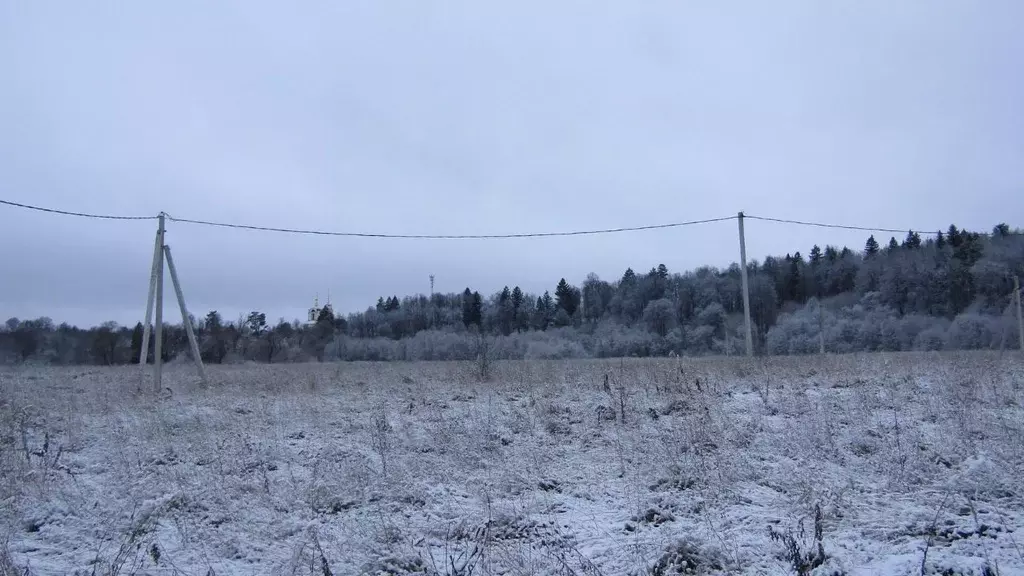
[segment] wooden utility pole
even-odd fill
[[[746,260],[744,225],[744,215],[742,211],[738,213],[738,221],[740,252],[741,280],[742,284],[745,331],[746,352],[748,357],[753,357],[752,325],[751,323],[749,289],[748,276]]]
[[[183,323],[189,342],[192,355],[202,382],[207,385],[208,381],[201,358],[198,343],[194,333],[183,294],[169,246],[165,245],[164,250],[168,268],[179,305]]]
[[[165,245],[165,215],[162,211],[158,217],[158,228],[155,241],[153,262],[151,268],[150,281],[140,362],[144,375],[148,354],[148,348],[150,333],[150,321],[155,307],[154,338],[154,390],[158,393],[162,388],[163,330],[163,274],[165,256],[182,316],[183,324],[187,334],[192,354],[201,378],[204,384],[208,382],[199,352],[198,344],[191,324],[180,283],[169,247]]]
[[[163,344],[163,287],[164,253],[163,249],[165,232],[165,214],[160,212],[157,236],[159,248],[156,253],[156,277],[154,343],[154,390],[158,392],[162,389],[162,366]]]
[[[156,278],[158,271],[158,254],[162,250],[161,241],[161,236],[158,229],[154,242],[154,248],[153,259],[151,265],[151,270],[144,325],[144,330],[140,353],[140,358],[139,363],[144,369],[147,362],[151,332],[151,326],[156,285]]]

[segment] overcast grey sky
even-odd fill
[[[0,1],[0,198],[58,208],[120,214],[157,214],[261,225],[388,233],[504,233],[640,225],[730,215],[737,212],[869,226],[937,229],[951,223],[985,231],[998,221],[1024,226],[1024,2],[1007,1],[737,2],[470,2],[42,2]],[[579,284],[589,271],[614,280],[628,265],[642,271],[663,262],[674,272],[704,264],[724,266],[738,258],[735,221],[680,229],[572,238],[471,241],[412,241],[290,236],[171,223],[167,233],[193,313],[265,310],[272,319],[302,317],[314,294],[330,291],[337,310],[361,310],[383,295],[426,292],[433,272],[438,292],[475,288],[486,294],[515,283],[532,292],[552,289],[560,276]],[[109,319],[132,325],[143,317],[155,223],[85,220],[0,207],[0,316],[38,317],[89,325]],[[865,234],[748,221],[748,255],[757,259],[829,243],[862,248]],[[170,300],[166,317],[180,319]]]

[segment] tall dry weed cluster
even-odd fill
[[[379,403],[373,410],[369,427],[372,448],[380,458],[381,468],[381,474],[386,478],[388,474],[388,462],[389,456],[392,450],[392,441],[391,437],[393,429],[388,419],[387,408],[385,403]]]

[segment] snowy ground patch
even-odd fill
[[[139,392],[139,368],[23,368],[0,370],[0,574],[461,574],[947,574],[1024,573],[1024,372],[1020,356],[988,354],[900,354],[758,359],[695,359],[496,362],[486,383],[472,363],[255,365],[208,367],[213,385],[203,389],[188,366],[168,367],[164,393]]]

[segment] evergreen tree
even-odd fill
[[[345,317],[340,314],[336,314],[334,318],[335,331],[342,334],[348,334],[348,321]],[[425,327],[422,328],[425,329]]]
[[[818,245],[814,245],[811,250],[809,254],[809,262],[812,266],[816,266],[820,263],[822,256],[822,252]]]
[[[949,283],[949,315],[954,316],[962,312],[967,309],[974,297],[973,277],[969,267],[961,260],[954,258],[952,262]]]
[[[535,312],[534,327],[539,330],[546,330],[551,324],[553,320],[556,306],[549,292],[545,291],[542,297],[538,298]]]
[[[264,313],[253,311],[248,316],[246,322],[246,326],[254,337],[259,338],[263,335],[267,328],[266,316]]]
[[[903,243],[903,247],[911,250],[920,248],[922,242],[919,234],[913,231],[909,231]]]
[[[302,332],[301,339],[301,345],[304,351],[317,359],[317,361],[323,361],[325,352],[328,344],[333,340],[335,331],[335,318],[330,306],[324,306],[320,311],[314,325],[308,330]],[[392,338],[396,337],[393,333]]]
[[[467,287],[462,294],[462,321],[467,330],[474,323],[473,292]]]
[[[970,267],[980,260],[983,253],[983,248],[980,234],[965,231],[961,231],[959,235],[959,244],[954,248],[953,257],[961,261],[966,267]]]
[[[825,258],[830,264],[835,262],[839,256],[837,249],[833,246],[827,244],[824,254]]]
[[[334,315],[330,307],[326,307],[321,308],[316,321],[317,324],[325,323],[333,327],[334,323]]]
[[[630,325],[641,318],[643,308],[642,297],[638,283],[638,279],[632,268],[627,268],[620,281],[614,296],[614,301],[611,305],[620,319],[628,325]]]
[[[513,308],[517,311],[521,308],[524,300],[524,294],[519,286],[515,286],[511,293],[511,299]]]
[[[899,244],[893,235],[893,237],[891,237],[887,247],[888,253],[892,253],[899,249]]]
[[[940,249],[944,248],[946,244],[946,239],[942,231],[938,231],[936,239],[936,247]]]
[[[922,244],[922,240],[920,234],[916,232],[911,232],[908,242],[908,247],[912,249],[917,249],[921,248]]]
[[[880,248],[878,243],[872,234],[866,242],[864,251],[865,255],[865,258],[870,258],[874,256],[878,253]]]
[[[861,264],[859,257],[849,248],[844,246],[841,251],[834,270],[837,284],[834,294],[854,291],[856,284],[856,277]]]
[[[558,308],[565,310],[569,317],[573,317],[580,303],[580,295],[579,291],[576,287],[572,286],[562,277],[557,286],[555,293],[555,301]]]
[[[812,295],[821,298],[827,279],[827,274],[828,270],[821,250],[818,245],[814,245],[809,254],[809,259],[810,273],[805,276],[805,294],[809,296]]]
[[[511,300],[513,311],[513,323],[517,332],[521,332],[523,327],[522,316],[523,312],[522,310],[524,302],[524,295],[519,286],[515,286],[512,291],[511,296]]]
[[[542,297],[538,297],[534,310],[534,316],[532,319],[532,325],[535,330],[543,330],[547,328],[544,320],[546,316],[546,312],[545,303]]]
[[[802,303],[806,298],[802,274],[803,261],[798,251],[796,255],[788,258],[789,262],[785,283],[786,295],[790,300]]]
[[[545,291],[543,295],[544,308],[550,312],[553,313],[555,309],[555,304],[553,299],[549,292]]]
[[[143,334],[143,326],[140,321],[133,329],[131,337],[131,357],[130,362],[133,364],[137,364],[141,358],[141,353]]]
[[[961,236],[960,232],[955,225],[951,224],[947,232],[948,239],[949,243],[953,248],[957,248],[961,243]]]
[[[650,277],[651,281],[651,289],[645,300],[645,304],[655,300],[661,299],[665,297],[668,288],[669,274],[667,266],[663,264],[659,264],[656,268],[652,270]]]
[[[479,292],[475,291],[472,295],[471,308],[471,323],[482,329],[483,309],[483,303],[482,298]]]
[[[511,291],[506,285],[498,296],[498,317],[499,329],[503,335],[507,335],[512,332],[515,314],[515,310],[513,307]]]
[[[213,363],[221,363],[226,356],[228,350],[224,324],[219,313],[215,310],[208,313],[205,318],[204,327],[204,336],[201,351],[204,360]]]

